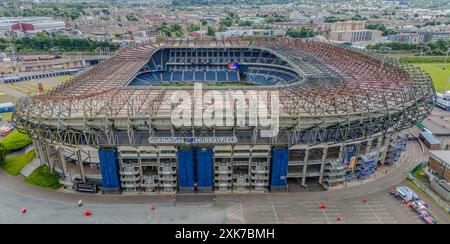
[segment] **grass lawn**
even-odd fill
[[[11,102],[15,103],[18,99],[18,98],[6,93],[1,88],[0,91],[0,103],[4,103]]]
[[[419,67],[423,70],[430,74],[433,80],[435,87],[438,92],[445,92],[446,85],[448,80],[450,77],[450,64],[447,64],[445,70],[443,69],[444,67],[443,63],[413,63],[413,65]]]
[[[446,58],[446,56],[409,56],[407,57],[400,57],[400,61],[408,63],[444,63]],[[450,58],[447,60],[450,61]]]
[[[63,83],[71,79],[73,76],[65,75],[67,76],[60,76],[56,79],[60,82]]]
[[[0,113],[0,116],[2,116],[2,119],[5,121],[11,120],[12,116],[12,112],[8,112],[6,113]]]
[[[0,142],[8,152],[11,151],[15,150],[20,149],[28,145],[33,142],[32,141],[31,139],[28,135],[24,134],[23,134],[16,130],[14,130],[14,131],[5,137],[1,139],[0,138]]]
[[[14,89],[24,94],[30,95],[34,95],[39,94],[38,82],[36,81],[30,80],[32,81],[26,81],[11,83],[6,84],[7,88]],[[47,91],[51,89],[56,85],[52,83],[47,81],[43,81],[40,83],[42,83],[44,91]]]
[[[32,185],[47,188],[56,190],[63,186],[59,183],[59,177],[55,174],[51,172],[50,171],[47,166],[43,165],[42,165],[32,172],[29,176],[24,179],[25,182]]]
[[[424,183],[429,183],[428,177],[426,176],[424,172],[424,168],[419,168],[421,169],[416,170],[413,174],[414,177]]]
[[[36,151],[32,150],[27,153],[7,158],[2,166],[2,167],[5,171],[11,175],[15,176],[19,175],[21,170],[32,161],[35,157],[35,152]]]

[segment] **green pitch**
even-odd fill
[[[434,85],[437,92],[445,92],[447,81],[449,80],[450,76],[450,64],[447,64],[445,67],[443,63],[414,63],[413,65],[420,67],[423,70],[430,74],[433,80]],[[448,89],[449,91],[450,89],[450,83]]]

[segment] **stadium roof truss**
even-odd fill
[[[99,147],[107,145],[142,145],[151,136],[180,136],[231,135],[250,139],[244,139],[239,143],[265,143],[291,145],[301,143],[313,144],[348,141],[367,137],[373,134],[400,130],[410,127],[428,116],[434,105],[436,95],[430,76],[419,69],[390,58],[360,50],[341,47],[323,41],[286,39],[251,41],[240,39],[210,40],[171,39],[162,44],[148,43],[125,47],[111,58],[91,68],[45,94],[19,99],[13,117],[13,123],[18,129],[31,135],[33,138],[66,144],[85,144]],[[280,132],[277,137],[266,139],[257,137],[259,127],[238,128],[236,125],[230,128],[208,127],[195,127],[175,128],[170,121],[170,112],[174,105],[169,100],[175,89],[183,89],[192,93],[192,87],[131,87],[125,86],[141,69],[148,61],[154,52],[162,47],[206,47],[217,48],[236,47],[261,48],[271,50],[284,57],[302,76],[303,81],[285,85],[249,87],[206,87],[224,92],[233,89],[278,91],[280,96]]]

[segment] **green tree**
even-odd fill
[[[339,19],[337,17],[333,16],[328,16],[324,18],[324,22],[327,23],[334,23],[339,21]]]
[[[134,14],[130,13],[126,15],[126,19],[129,21],[133,22],[137,22],[138,20],[138,19]]]
[[[215,36],[216,31],[214,27],[210,26],[209,26],[207,31],[207,35],[210,36]]]
[[[315,33],[313,29],[303,27],[300,29],[291,29],[291,28],[287,30],[286,35],[287,36],[294,38],[305,38],[314,37],[315,35]]]
[[[187,31],[190,32],[194,32],[200,30],[200,26],[199,26],[195,24],[190,24],[192,25],[188,26]]]
[[[220,24],[227,27],[231,27],[233,23],[233,19],[232,18],[228,16],[229,17],[227,17],[224,19],[220,20]]]
[[[252,26],[253,22],[248,20],[243,21],[242,19],[239,23],[239,26],[243,27],[244,26]]]
[[[350,19],[355,21],[362,20],[367,20],[367,18],[366,17],[362,17],[362,16],[358,14],[354,16]]]

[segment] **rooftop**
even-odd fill
[[[435,157],[433,158],[437,159],[443,163],[448,164],[446,165],[450,166],[450,150],[433,150],[435,151],[430,151],[431,157]]]

